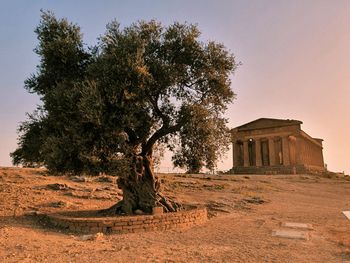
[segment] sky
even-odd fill
[[[54,1],[46,0],[0,0],[0,166],[11,166],[10,152],[16,150],[18,124],[26,119],[25,112],[32,112],[41,101],[36,95],[28,93],[23,87],[24,80],[34,73],[39,60],[33,50],[38,43],[34,30],[40,19],[40,9],[53,11],[58,18],[64,17],[80,26],[84,36],[84,42],[88,45],[95,45],[98,37],[105,32],[105,25],[115,19],[124,27],[138,20],[148,20],[155,19],[165,25],[171,24],[175,21],[194,23],[201,29],[203,40],[213,40],[224,44],[242,64],[232,77],[232,89],[238,96],[226,113],[230,128],[261,118],[297,119],[303,121],[302,129],[311,136],[324,139],[324,158],[329,170],[350,173],[350,1],[308,0],[253,0],[249,1],[221,0],[212,1],[206,0],[144,0],[137,1],[77,0],[73,1],[67,0]],[[226,158],[220,162],[219,169],[227,170],[232,167],[231,154],[229,151]],[[162,164],[163,169],[170,169],[169,155]]]

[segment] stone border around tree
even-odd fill
[[[133,233],[159,230],[178,229],[182,229],[207,222],[207,208],[194,208],[194,209],[177,212],[152,215],[123,216],[107,217],[81,217],[83,216],[78,217],[74,216],[77,212],[71,211],[42,215],[46,222],[55,227],[73,232],[77,232],[86,234],[91,233],[91,234],[100,232],[108,234]],[[82,213],[90,211],[79,211]]]

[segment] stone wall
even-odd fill
[[[126,216],[104,217],[88,218],[74,217],[63,214],[48,214],[44,216],[52,226],[74,232],[87,233],[96,233],[100,232],[107,233],[128,233],[150,231],[156,230],[179,229],[184,228],[203,223],[207,220],[207,212],[206,208],[197,208],[191,210],[179,212],[153,215]]]

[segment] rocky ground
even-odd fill
[[[107,208],[122,198],[122,194],[115,184],[115,178],[107,176],[87,177],[49,176],[45,170],[35,169],[0,168],[0,262],[232,262],[350,262],[350,221],[340,211],[350,210],[350,179],[337,177],[327,178],[318,176],[302,175],[285,176],[281,175],[268,176],[256,175],[252,176],[160,175],[164,187],[164,191],[184,204],[200,204],[208,207],[209,217],[207,223],[187,229],[116,235],[100,235],[87,239],[83,235],[61,231],[41,225],[35,217],[26,215],[35,211],[46,212]],[[301,239],[293,239],[275,236],[276,230],[281,230],[302,234]],[[287,222],[308,224],[313,229],[291,229],[284,226]]]

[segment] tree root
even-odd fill
[[[126,214],[122,212],[123,202],[124,204],[123,199],[112,206],[106,209],[103,209],[98,212],[100,214],[106,216],[110,216]]]
[[[167,198],[162,195],[159,192],[157,195],[158,197],[157,206],[159,206],[163,207],[164,212],[175,212],[181,210],[182,210],[182,205],[177,202],[171,199],[172,198]]]
[[[175,201],[170,198],[167,198],[162,195],[158,193],[157,195],[158,199],[156,203],[156,206],[163,207],[163,211],[166,213],[171,212],[175,212],[179,211],[183,209],[183,206],[179,203]],[[98,213],[105,216],[124,215],[131,215],[135,213],[126,212],[124,208],[124,204],[123,200],[122,200],[106,209],[100,210]],[[147,211],[143,211],[141,207],[140,209],[135,209],[133,212],[137,210],[141,210],[141,211],[146,212]]]

